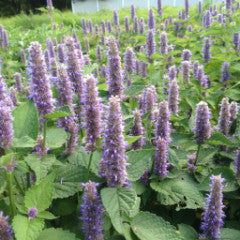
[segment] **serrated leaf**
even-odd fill
[[[225,228],[223,228],[219,231],[221,232],[220,239],[235,240],[240,239],[240,231],[235,229]]]
[[[151,168],[152,162],[152,157],[155,151],[154,149],[148,149],[144,150],[140,150],[130,151],[125,154],[128,156],[128,163],[130,164],[127,168],[127,169],[129,180],[134,181],[138,180],[143,174],[146,170],[147,168]]]
[[[47,219],[50,220],[58,218],[51,213],[47,211],[42,211],[44,212],[39,212],[37,216],[39,218]]]
[[[139,239],[144,240],[157,240],[161,239],[172,240],[178,240],[182,239],[179,235],[178,237],[175,227],[161,218],[154,214],[147,212],[141,212],[135,216],[131,224],[132,229]]]
[[[55,129],[49,129],[47,130],[47,134],[46,138],[47,146],[48,148],[53,149],[60,148],[65,142],[66,144],[67,138],[68,140],[68,135],[66,131],[62,128],[59,128]]]
[[[14,138],[13,141],[13,146],[11,147],[16,148],[33,148],[36,144],[36,140],[35,140],[28,136],[24,136],[19,139],[20,138]]]
[[[33,101],[29,101],[18,107],[13,110],[15,111],[12,112],[14,120],[13,122],[14,136],[16,138],[20,139],[25,136],[28,136],[33,139],[36,140],[38,135],[39,129],[38,111],[37,110]]]
[[[14,217],[13,222],[13,227],[16,239],[19,240],[33,240],[37,239],[42,230],[44,226],[44,221],[43,219],[35,218],[30,220],[26,217],[21,215],[18,215]]]
[[[132,210],[133,210],[135,205],[137,201],[137,196],[135,192],[132,188],[105,188],[101,190],[101,196],[103,204],[111,219],[112,223],[114,227],[118,232],[122,234],[124,232],[123,225],[121,217],[121,211],[123,211],[127,213]]]
[[[130,97],[136,96],[142,92],[147,86],[148,85],[133,85],[128,87],[124,90],[124,94]]]
[[[10,160],[14,158],[16,155],[15,153],[10,153],[6,155],[0,157],[0,167],[1,167],[6,164],[10,162]]]
[[[215,133],[211,136],[209,140],[208,140],[204,142],[210,144],[214,145],[218,145],[231,146],[235,146],[236,144],[234,143],[224,135],[222,133],[218,132]]]
[[[55,175],[53,173],[49,175],[44,179],[37,185],[36,184],[31,187],[26,193],[24,199],[25,206],[29,209],[33,207],[35,207],[37,208],[39,212],[43,211],[49,207],[51,203],[53,196],[53,182]]]
[[[41,158],[40,159],[38,155],[30,155],[26,157],[25,160],[32,170],[35,172],[36,176],[36,184],[38,184],[41,179],[48,173],[48,171],[54,163],[56,160],[56,159],[55,155],[46,155]]]
[[[159,182],[153,182],[150,184],[153,189],[158,192],[158,200],[161,204],[166,205],[177,205],[179,209],[185,209],[183,208],[191,209],[195,209],[203,207],[205,203],[205,200],[203,196],[199,191],[197,188],[197,183],[186,173],[182,172],[174,178],[170,179],[164,179],[163,181]]]
[[[38,240],[70,240],[77,240],[75,236],[75,234],[71,233],[68,231],[64,230],[60,228],[48,228],[50,229],[45,229],[40,235],[37,239]]]
[[[64,106],[60,108],[55,110],[48,114],[44,115],[44,118],[49,119],[54,119],[58,118],[63,117],[71,116],[72,114],[71,110],[69,106]]]
[[[124,138],[124,140],[128,142],[128,144],[131,144],[135,142],[140,138],[143,136],[133,136],[125,135]]]
[[[186,240],[197,240],[198,238],[198,234],[195,229],[191,226],[186,224],[178,224],[179,233],[180,232],[182,237]]]

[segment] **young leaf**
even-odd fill
[[[20,138],[14,138],[13,141],[13,146],[11,147],[16,148],[33,148],[36,144],[36,140],[35,140],[28,136],[24,136]]]
[[[235,146],[236,144],[234,143],[224,135],[223,134],[219,132],[215,132],[210,139],[206,141],[206,143],[214,145],[218,145],[231,146]]]
[[[46,136],[47,147],[53,149],[60,148],[65,142],[66,144],[67,138],[68,140],[68,135],[66,131],[62,128],[58,128],[56,129],[51,129],[47,130],[47,138]]]
[[[64,230],[60,228],[48,228],[43,231],[37,239],[38,240],[61,240],[78,240],[75,236],[75,234],[71,233],[68,231]]]
[[[194,228],[192,226],[184,224],[178,224],[178,227],[179,231],[184,238],[184,240],[194,240],[198,239],[198,234]]]
[[[69,106],[64,106],[60,108],[55,110],[54,111],[50,113],[45,115],[44,118],[49,119],[53,119],[63,117],[71,116],[72,114],[71,110],[70,110]]]
[[[221,239],[233,240],[240,239],[240,231],[235,229],[226,228],[222,228],[221,231]]]
[[[47,219],[50,220],[58,218],[51,213],[47,211],[42,211],[44,212],[39,212],[37,216],[39,218]]]

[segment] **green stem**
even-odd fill
[[[6,177],[8,185],[8,190],[10,205],[11,212],[11,216],[14,217],[16,214],[16,209],[14,201],[14,197],[12,189],[12,172],[6,172]]]
[[[195,165],[197,165],[197,162],[200,150],[201,146],[201,144],[198,144],[198,147],[196,156]]]
[[[95,151],[91,151],[90,154],[89,160],[88,167],[84,182],[87,182],[88,180],[90,169],[92,161],[93,156],[93,152]]]
[[[30,180],[30,175],[29,171],[26,175],[27,179],[27,188],[30,188],[31,185]]]
[[[43,135],[43,145],[42,148],[44,154],[46,146],[46,141],[47,127],[47,118],[44,122]]]
[[[19,190],[22,195],[24,195],[24,191],[19,182],[16,176],[17,175],[14,175],[14,179]]]

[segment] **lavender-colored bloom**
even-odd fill
[[[188,32],[192,32],[192,25],[189,25],[188,28]]]
[[[168,169],[169,164],[167,163],[168,153],[168,149],[167,151],[168,145],[167,141],[163,138],[159,137],[156,141],[156,146],[155,157],[155,161],[154,172],[161,177],[163,177],[167,176],[168,172],[167,167]]]
[[[203,25],[205,28],[209,28],[211,25],[211,14],[209,10],[206,10],[204,15],[203,18]]]
[[[104,20],[101,21],[101,26],[102,34],[105,35],[106,31],[106,25]]]
[[[33,207],[29,209],[28,212],[28,218],[31,219],[35,218],[36,217],[38,213],[38,209],[35,207]]]
[[[235,167],[235,176],[238,178],[240,178],[240,149],[238,149],[235,153],[235,159],[234,163]]]
[[[226,10],[231,11],[232,9],[232,0],[226,0],[225,2],[225,6]]]
[[[50,38],[47,38],[46,43],[46,48],[47,48],[49,52],[50,58],[55,58],[55,55],[53,43]]]
[[[103,207],[101,202],[101,198],[98,195],[96,187],[100,185],[98,184],[90,181],[85,184],[81,184],[84,188],[83,202],[80,207],[81,211],[81,220],[83,221],[83,225],[82,229],[85,235],[85,240],[104,240],[103,235],[102,231],[103,231],[102,227],[103,223],[101,215],[103,214]]]
[[[2,31],[2,35],[3,47],[8,47],[9,44],[7,31],[4,29]]]
[[[77,144],[78,138],[78,129],[77,124],[73,121],[74,122],[70,122],[68,128],[68,132],[70,133],[70,137],[67,141],[67,147],[65,153],[66,155],[70,155],[74,153],[75,152],[75,148]]]
[[[114,10],[113,13],[113,22],[114,26],[119,26],[119,18],[118,14],[116,10]]]
[[[24,90],[24,86],[22,84],[22,78],[20,73],[15,73],[13,76],[15,80],[16,90],[17,88],[18,93],[20,93]]]
[[[183,83],[189,83],[190,81],[190,65],[189,61],[184,61],[181,63],[181,67],[182,75]]]
[[[199,144],[203,144],[206,139],[207,141],[210,137],[212,132],[211,124],[210,121],[211,113],[206,102],[202,101],[201,102],[197,104],[197,107],[195,121],[195,126],[194,130],[198,145]]]
[[[13,233],[12,226],[9,225],[7,221],[8,219],[8,217],[4,217],[2,211],[0,211],[0,234],[1,240],[10,240],[12,239]]]
[[[126,143],[124,142],[123,129],[123,123],[121,114],[120,101],[119,97],[111,97],[109,101],[109,106],[106,124],[105,129],[104,147],[104,151],[102,159],[100,163],[101,170],[99,174],[107,179],[107,183],[108,187],[123,187],[128,185],[128,181],[126,169],[127,164],[126,161],[126,157],[125,153],[126,147]]]
[[[155,105],[157,101],[157,97],[156,88],[154,86],[150,86],[144,90],[138,103],[139,105],[139,109],[140,109],[142,114],[144,114],[148,112],[150,112],[149,117],[149,119],[153,119],[152,111],[155,106]]]
[[[93,27],[92,20],[90,18],[88,21],[88,25],[89,33],[92,33],[93,31]]]
[[[47,4],[48,12],[51,13],[52,13],[53,5],[52,0],[47,0]]]
[[[3,27],[0,23],[0,50],[3,46],[3,44],[2,35]]]
[[[46,72],[46,66],[44,61],[43,58],[41,45],[37,42],[32,42],[30,47],[29,50],[29,61],[31,74],[31,78],[32,82],[31,91],[33,98],[34,101],[36,105],[40,116],[42,117],[46,114],[50,113],[53,109],[52,93],[50,87],[47,77]]]
[[[193,78],[197,80],[198,79],[198,75],[199,61],[194,61],[193,66]]]
[[[147,41],[146,45],[147,53],[148,61],[151,63],[153,63],[153,60],[150,59],[150,56],[155,53],[155,47],[156,45],[154,35],[154,31],[153,29],[151,30],[152,29],[148,30],[147,37]]]
[[[65,61],[65,55],[64,51],[63,44],[58,44],[57,49],[58,55],[58,59],[59,63],[64,63]]]
[[[142,149],[142,146],[145,144],[143,135],[144,133],[144,129],[142,123],[141,114],[139,110],[137,109],[135,109],[134,113],[133,111],[134,119],[134,125],[131,130],[130,132],[132,136],[141,136],[138,140],[133,143],[131,147],[132,150]]]
[[[223,98],[221,102],[221,108],[219,117],[218,126],[218,130],[222,132],[225,136],[229,136],[228,135],[230,124],[230,116],[231,118],[230,111],[230,107],[229,100],[226,96],[226,98]]]
[[[84,38],[85,48],[86,52],[89,52],[90,48],[89,41],[87,37]]]
[[[201,14],[202,12],[202,4],[201,0],[199,0],[198,5],[198,13]]]
[[[91,61],[89,55],[85,54],[83,57],[83,64],[86,65],[91,65]]]
[[[221,83],[223,83],[230,80],[231,78],[231,74],[229,70],[229,65],[230,65],[226,60],[223,64],[221,74],[222,72],[221,77]]]
[[[169,19],[165,19],[164,26],[166,28],[168,28],[169,24]]]
[[[194,152],[194,153],[188,156],[187,168],[190,173],[193,174],[196,167],[195,163],[196,161],[196,156],[197,152]]]
[[[50,69],[50,55],[48,50],[46,49],[45,48],[44,55],[44,59],[46,67],[49,72]]]
[[[86,21],[86,19],[84,18],[82,18],[82,28],[83,34],[88,34],[87,26]]]
[[[102,65],[101,70],[101,72],[102,78],[107,78],[107,69],[106,65]]]
[[[64,23],[61,23],[60,26],[61,29],[65,28],[64,27]]]
[[[37,137],[37,141],[36,144],[34,148],[34,152],[32,152],[40,157],[42,157],[47,154],[48,148],[47,150],[47,146],[45,143],[45,150],[43,153],[43,137],[44,136],[40,135]]]
[[[98,91],[96,85],[96,80],[92,77],[88,77],[86,80],[83,95],[83,104],[84,102],[83,111],[84,109],[86,135],[85,139],[86,143],[86,149],[90,151],[92,151],[96,150],[96,142],[101,136],[100,137],[101,131],[101,115],[100,100],[98,97]]]
[[[14,87],[10,87],[10,97],[12,102],[14,106],[17,106],[17,101],[18,103],[17,98],[16,89]]]
[[[202,239],[204,238],[209,239],[218,239],[220,236],[220,229],[223,225],[224,224],[223,219],[225,215],[224,216],[223,207],[224,209],[223,200],[223,196],[222,191],[223,187],[222,183],[226,180],[221,177],[221,175],[216,176],[212,175],[210,178],[211,182],[210,186],[211,188],[210,193],[207,198],[202,219],[201,228],[203,232],[201,235]]]
[[[175,79],[177,75],[177,70],[175,65],[174,65],[170,67],[168,72],[169,80],[171,81]]]
[[[148,185],[149,175],[149,171],[150,173],[149,169],[147,169],[144,174],[143,174],[139,180],[140,183],[146,186]]]
[[[161,18],[162,14],[162,1],[160,0],[158,0],[157,4],[158,8],[158,14]]]
[[[176,79],[174,80],[172,80],[170,84],[169,93],[168,98],[169,110],[172,114],[177,114],[178,112],[178,104],[179,98],[178,85]]]
[[[191,62],[191,60],[192,54],[190,50],[186,49],[184,49],[182,55],[182,59],[183,61],[187,61]]]
[[[116,96],[117,95],[122,95],[123,87],[123,82],[121,64],[121,58],[120,58],[118,49],[117,44],[114,38],[113,37],[109,37],[108,42],[109,46],[108,51],[108,79],[107,83],[108,85],[108,89],[110,96],[112,95]]]
[[[98,37],[99,29],[99,28],[98,24],[95,24],[94,29],[95,27],[95,31],[96,37]]]
[[[231,102],[230,107],[230,122],[232,123],[237,117],[239,108],[237,102]]]
[[[163,78],[163,94],[167,95],[169,92],[169,79],[168,75],[164,75]]]
[[[197,75],[197,79],[200,83],[202,87],[203,84],[202,84],[205,74],[205,73],[203,69],[203,67],[201,64],[200,66],[198,66]]]
[[[167,58],[168,64],[168,65],[172,65],[175,58],[174,59],[174,55],[172,55]],[[174,51],[174,46],[173,45],[169,45],[168,48],[168,53],[169,53]]]
[[[151,7],[149,10],[148,22],[148,26],[149,30],[154,29],[155,29],[155,20],[153,10]]]
[[[188,16],[189,10],[189,0],[185,0],[185,10],[186,16]]]
[[[141,67],[142,77],[146,77],[147,75],[146,62],[141,62]]]
[[[97,67],[93,70],[93,74],[94,78],[99,79],[99,68]]]
[[[51,68],[50,71],[51,76],[55,78],[57,77],[57,64],[55,58],[51,58],[50,63]]]
[[[134,69],[135,72],[138,76],[140,73],[140,62],[137,60],[135,60]]]
[[[178,19],[183,19],[182,14],[183,16],[183,13],[180,9],[178,12]]]
[[[240,34],[238,33],[234,33],[232,36],[232,41],[236,48],[237,47],[238,47],[240,40]]]
[[[64,44],[66,40],[66,36],[64,35],[62,35],[61,40],[61,44]]]
[[[142,34],[145,32],[145,22],[143,17],[141,17],[140,19],[139,26],[141,35]]]
[[[73,38],[75,43],[78,42],[76,31],[75,29],[72,29],[72,38]]]
[[[20,51],[21,61],[25,66],[26,64],[26,57],[25,52],[22,48]]]
[[[126,50],[125,54],[124,55],[125,71],[129,73],[132,73],[134,69],[135,57],[135,55],[132,48],[131,47],[127,47]]]
[[[208,38],[204,38],[204,42],[202,50],[203,55],[203,59],[205,63],[209,62],[209,61],[211,57],[211,51],[210,46],[211,48],[210,39]]]
[[[131,8],[130,15],[131,13],[131,18],[133,21],[136,15],[135,8],[134,4],[131,4]]]
[[[139,23],[138,25],[138,19],[136,15],[134,18],[133,28],[135,33],[138,34],[138,27]]]
[[[170,133],[171,132],[169,118],[169,111],[168,102],[164,100],[159,104],[159,108],[156,121],[155,132],[155,139],[156,141],[160,138],[165,140],[168,144],[169,143],[171,142]]]
[[[100,61],[101,63],[102,59],[101,46],[99,45],[97,45],[97,59],[99,63]]]
[[[160,46],[159,50],[162,55],[164,55],[168,54],[168,41],[167,34],[166,32],[162,32],[160,36]]]
[[[240,3],[238,1],[236,4],[236,9],[237,11],[240,7]]]
[[[112,31],[112,27],[111,20],[107,20],[107,27],[108,33],[111,33]]]
[[[103,45],[107,44],[105,43],[106,41],[105,40],[105,36],[103,34],[101,37],[101,44]]]

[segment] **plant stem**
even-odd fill
[[[42,148],[43,154],[45,152],[46,144],[46,140],[47,126],[47,118],[44,122],[43,135],[43,144]]]
[[[94,151],[91,151],[90,154],[89,160],[88,167],[84,182],[87,182],[88,180],[90,169],[93,156]]]
[[[30,180],[30,173],[28,173],[26,174],[27,178],[27,187],[28,189],[31,185]]]
[[[14,217],[16,214],[16,209],[14,201],[14,197],[12,189],[12,172],[6,172],[6,177],[8,185],[8,190],[10,205],[11,212],[11,216]]]
[[[195,165],[197,165],[197,162],[200,150],[201,146],[201,144],[198,144],[198,147],[196,156]]]
[[[19,182],[16,176],[17,175],[14,175],[14,179],[19,190],[22,195],[24,195],[24,191]]]

